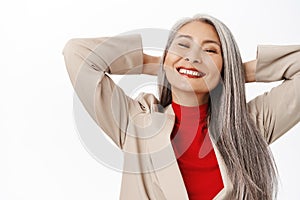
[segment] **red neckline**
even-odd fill
[[[182,120],[187,118],[190,120],[198,120],[200,121],[206,118],[207,116],[208,107],[208,103],[197,106],[185,106],[172,102],[172,107],[176,117],[177,122],[178,121],[182,121]]]

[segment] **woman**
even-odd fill
[[[105,132],[124,151],[124,169],[120,199],[271,199],[276,197],[277,182],[275,165],[268,145],[274,141],[299,122],[300,94],[296,86],[300,84],[300,46],[262,46],[258,48],[257,60],[242,64],[238,48],[231,33],[225,25],[213,17],[200,15],[181,21],[173,27],[162,59],[143,54],[139,35],[120,36],[111,38],[75,39],[68,42],[64,50],[65,61],[71,80],[76,92],[90,115]],[[160,97],[159,101],[152,94],[142,94],[134,100],[127,96],[106,74],[158,74]],[[277,81],[285,80],[281,85],[247,103],[246,105],[244,83],[255,81]]]

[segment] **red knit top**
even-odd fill
[[[172,144],[188,195],[190,200],[211,200],[216,196],[223,187],[223,183],[215,153],[212,146],[211,141],[208,134],[207,123],[206,119],[207,115],[208,104],[192,107],[182,106],[173,102],[172,105],[176,118],[175,124],[171,136]]]

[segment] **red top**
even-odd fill
[[[207,127],[207,122],[206,118],[207,114],[208,104],[206,104],[194,107],[181,106],[173,102],[172,105],[176,118],[175,124],[171,136],[173,147],[177,160],[184,182],[190,200],[211,200],[216,196],[223,187],[223,183],[215,153],[210,140]]]

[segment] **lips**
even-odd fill
[[[205,73],[195,69],[196,68],[188,68],[181,66],[177,68],[177,70],[179,73],[180,74],[189,78],[201,78],[205,76],[206,75]]]

